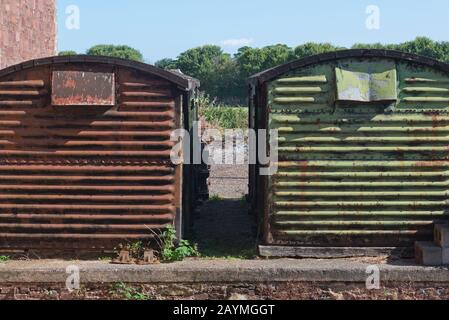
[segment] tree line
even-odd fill
[[[179,69],[185,74],[199,79],[202,84],[200,88],[210,96],[216,98],[221,102],[232,104],[244,104],[247,94],[246,80],[249,76],[262,71],[296,59],[327,52],[348,49],[348,48],[336,46],[330,43],[313,43],[309,42],[293,48],[283,44],[279,44],[268,46],[262,48],[242,47],[233,55],[224,52],[220,46],[214,45],[207,45],[187,50],[174,59],[167,58],[157,61],[154,65],[166,69]],[[398,44],[355,44],[350,48],[357,49],[383,49],[398,50],[425,56],[449,63],[449,42],[445,41],[440,42],[424,37],[419,37],[414,40]],[[94,55],[104,55],[125,58],[139,61],[143,60],[142,54],[137,50],[126,46],[112,46],[100,45],[89,49],[85,54]],[[66,54],[75,52],[62,52]]]

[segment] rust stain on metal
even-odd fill
[[[268,117],[259,117],[254,128],[278,130],[278,171],[274,176],[265,178],[257,177],[257,170],[253,171],[250,180],[266,182],[250,186],[254,211],[261,217],[265,244],[288,245],[303,247],[392,247],[411,246],[416,240],[431,240],[433,223],[448,222],[449,188],[448,175],[449,165],[449,108],[447,104],[449,91],[449,65],[414,56],[385,51],[351,50],[299,60],[255,76],[249,80],[256,97],[263,97],[249,107],[259,113],[268,112]],[[360,88],[358,94],[338,98],[338,90]],[[338,70],[343,65],[353,73],[338,76]],[[366,74],[361,78],[357,76],[359,72]],[[393,80],[384,83],[383,78]],[[378,78],[383,81],[371,81]]]
[[[109,59],[82,57],[82,61],[77,63],[59,57],[56,65],[51,60],[44,66],[37,67],[27,64],[6,75],[0,70],[0,117],[0,226],[0,249],[111,250],[119,244],[137,241],[150,241],[155,237],[149,229],[158,231],[189,216],[199,194],[198,190],[190,187],[189,181],[198,181],[196,169],[183,175],[183,166],[171,164],[170,155],[173,144],[169,137],[173,129],[184,128],[183,118],[192,123],[197,119],[189,118],[191,86],[179,87],[187,80],[149,66],[143,70],[141,65]],[[176,223],[180,233],[185,223]],[[99,106],[93,108],[79,106]]]
[[[52,77],[52,104],[58,106],[84,105],[91,106],[99,105],[102,106],[110,106],[115,105],[115,78],[113,73],[107,73],[80,71],[54,71]]]

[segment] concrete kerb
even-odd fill
[[[144,266],[130,265],[114,265],[106,262],[64,261],[47,260],[37,261],[14,261],[6,263],[0,265],[0,284],[20,283],[24,284],[43,283],[65,283],[68,276],[66,272],[68,266],[77,266],[80,271],[80,277],[81,283],[102,284],[122,282],[127,283],[142,283],[172,284],[181,283],[190,284],[213,283],[261,283],[284,282],[335,282],[364,283],[369,275],[366,269],[373,264],[342,259],[338,260],[304,260],[281,259],[277,260],[235,261],[187,261],[179,263]],[[415,283],[449,283],[449,268],[424,267],[402,264],[379,264],[381,281]]]

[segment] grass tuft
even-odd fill
[[[142,290],[138,290],[137,288],[130,286],[124,283],[117,283],[111,288],[109,293],[114,296],[118,297],[121,299],[137,301],[146,301],[151,300],[151,298],[148,294],[143,292]]]

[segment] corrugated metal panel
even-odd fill
[[[407,246],[420,239],[431,239],[433,224],[442,219],[448,220],[449,190],[448,176],[449,136],[449,76],[432,69],[410,63],[371,57],[372,58],[343,60],[344,64],[374,63],[381,66],[397,64],[399,87],[399,100],[393,113],[384,102],[360,103],[337,101],[335,70],[343,61],[321,63],[289,72],[269,84],[268,89],[269,128],[279,130],[279,169],[277,174],[270,179],[268,187],[269,225],[269,242],[273,244],[288,244],[304,246]]]
[[[0,248],[88,248],[114,248],[117,244],[129,241],[151,239],[153,235],[152,229],[160,229],[174,221],[181,208],[181,166],[171,165],[170,154],[173,144],[170,140],[171,130],[181,125],[181,104],[182,92],[173,83],[155,75],[112,64],[73,64],[67,63],[44,66],[14,73],[0,80]],[[51,104],[52,73],[67,70],[73,71],[115,74],[117,91],[113,91],[118,103],[113,106],[82,106],[78,100],[74,105],[58,106]],[[89,96],[104,96],[104,92],[97,93],[101,88],[91,87]]]

